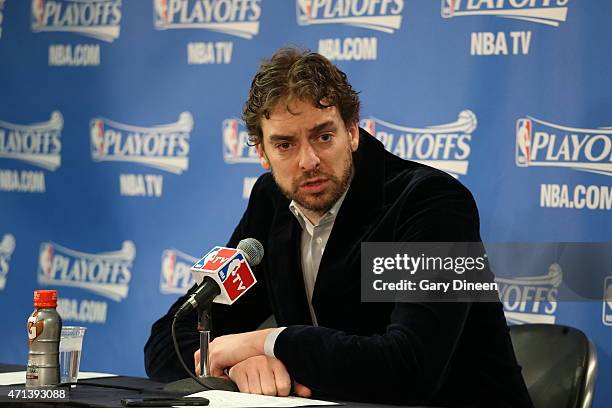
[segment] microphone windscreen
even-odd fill
[[[249,265],[254,266],[258,265],[261,261],[264,255],[264,250],[262,244],[257,240],[253,238],[247,238],[240,241],[237,247],[237,249],[241,250],[245,255],[247,261]]]

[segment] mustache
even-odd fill
[[[311,170],[306,172],[305,172],[298,178],[293,180],[292,187],[293,193],[296,194],[299,192],[301,186],[306,183],[315,179],[324,178],[330,181],[334,184],[340,183],[338,177],[320,170]]]
[[[338,178],[332,174],[327,173],[320,170],[312,170],[302,174],[298,179],[294,180],[294,185],[299,186],[304,183],[314,179],[321,178],[325,178],[335,182]]]

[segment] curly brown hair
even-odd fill
[[[320,54],[292,47],[278,49],[269,60],[264,60],[252,82],[248,99],[244,105],[242,114],[249,136],[249,144],[254,145],[261,143],[263,137],[260,122],[262,117],[269,119],[270,113],[279,102],[283,101],[287,103],[294,99],[309,101],[316,107],[322,109],[332,106],[337,108],[343,121],[347,125],[357,122],[359,118],[360,101],[357,93],[348,82],[346,74],[340,70],[326,58]]]

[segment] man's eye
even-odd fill
[[[331,133],[327,133],[319,136],[319,140],[323,142],[328,142],[332,140],[333,136]]]
[[[291,143],[287,142],[283,142],[276,145],[276,148],[282,151],[287,150],[290,148],[291,148]]]

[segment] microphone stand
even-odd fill
[[[200,334],[200,377],[208,377],[210,374],[209,348],[211,333],[211,303],[207,303],[206,305],[198,308],[198,330]]]
[[[197,382],[192,378],[187,378],[169,383],[163,387],[165,391],[177,392],[183,394],[190,394],[202,391],[213,390],[221,390],[238,392],[239,390],[235,383],[231,380],[219,377],[210,376],[209,348],[211,335],[211,314],[212,302],[205,302],[197,307],[198,319],[198,325],[197,329],[200,334],[200,375]]]
[[[206,302],[205,304],[198,308],[198,330],[200,334],[200,370],[201,374],[199,378],[203,383],[211,388],[216,390],[235,391],[239,391],[236,385],[233,381],[224,378],[211,376],[210,373],[209,348],[211,336],[212,322],[211,316],[212,302]]]

